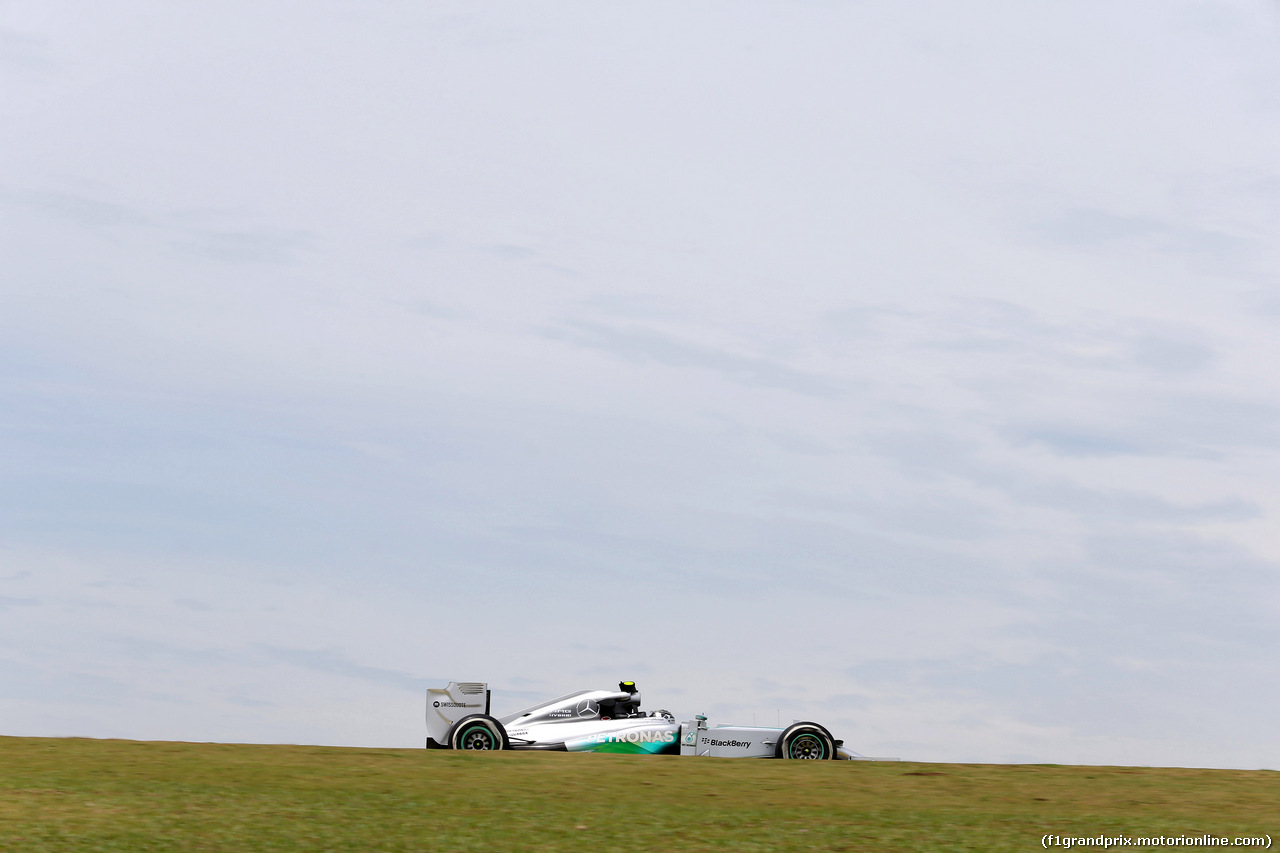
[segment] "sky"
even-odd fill
[[[1280,486],[1280,6],[1261,0],[919,0],[684,0],[680,2],[231,0],[217,4],[0,0],[0,734],[414,747],[424,742],[424,689],[454,680],[488,681],[499,713],[570,691],[638,681],[646,706],[738,725],[817,719],[859,753],[916,760],[1280,768]]]

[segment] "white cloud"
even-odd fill
[[[0,140],[1,532],[10,545],[0,569],[5,716],[23,733],[417,744],[423,680],[487,677],[515,702],[643,672],[646,700],[686,713],[826,715],[859,751],[920,758],[1280,765],[1261,673],[1276,601],[1275,312],[1277,184],[1274,11],[1249,2],[1050,6],[779,2],[611,5],[564,2],[353,6],[278,2],[204,11],[148,4],[16,14],[0,42],[0,69],[10,75],[0,119],[24,132]],[[1234,704],[1181,689],[1207,675]]]

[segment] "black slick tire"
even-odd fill
[[[446,739],[448,747],[452,749],[489,750],[501,750],[510,749],[510,743],[504,727],[497,719],[486,714],[473,714],[458,720],[450,729]]]
[[[828,760],[837,758],[836,744],[834,739],[826,728],[814,722],[798,722],[787,728],[779,739],[775,747],[775,758],[796,759],[817,759]]]

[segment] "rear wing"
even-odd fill
[[[426,700],[426,719],[428,734],[427,747],[446,748],[449,731],[458,720],[473,714],[488,714],[490,709],[490,693],[487,683],[471,682],[451,682],[446,688],[428,688]]]

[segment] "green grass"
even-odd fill
[[[832,850],[1032,850],[1044,835],[1275,834],[1280,822],[1280,772],[1102,767],[774,761],[587,754],[500,753],[19,738],[0,738],[0,851],[535,851],[724,850],[747,851]]]

